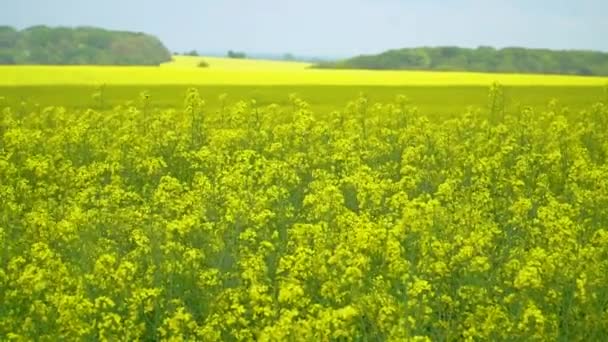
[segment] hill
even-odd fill
[[[544,49],[513,48],[495,49],[491,47],[480,47],[473,49],[454,47],[423,47],[419,48],[407,48],[387,51],[376,55],[363,55],[335,62],[320,63],[314,67],[321,68],[399,70],[425,70],[518,73],[563,74],[578,75],[608,75],[608,53],[592,51],[566,50],[561,51]]]
[[[32,64],[55,65],[157,65],[171,60],[171,54],[158,38],[142,33],[119,31],[112,31],[91,27],[81,27],[73,28],[61,27],[53,28],[45,26],[35,26],[20,31],[8,26],[1,26],[0,31],[0,64]]]

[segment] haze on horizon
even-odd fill
[[[343,57],[367,53],[375,53],[394,48],[444,45],[470,47],[485,45],[497,47],[517,46],[535,48],[599,50],[608,52],[608,19],[608,0],[541,0],[537,1],[519,0],[446,0],[333,0],[228,0],[216,1],[176,0],[172,1],[114,0],[97,1],[69,0],[13,0],[4,4],[0,16],[0,25],[9,25],[21,29],[35,25],[64,26],[95,26],[104,28],[144,32],[156,35],[173,51],[182,52],[194,49],[209,53],[223,53],[229,49],[254,53],[284,54],[291,53],[302,56]]]

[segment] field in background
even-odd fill
[[[311,63],[288,61],[262,60],[256,59],[239,59],[216,57],[175,56],[173,56],[173,60],[170,62],[162,64],[161,67],[199,68],[200,61],[205,61],[209,69],[216,70],[293,70],[303,70],[312,66]]]
[[[341,109],[344,104],[363,93],[373,102],[389,102],[399,95],[406,95],[422,112],[431,114],[460,112],[469,106],[482,107],[487,104],[488,86],[497,81],[505,86],[507,107],[516,108],[521,105],[544,106],[553,98],[558,98],[562,105],[577,110],[604,99],[608,78],[590,77],[466,73],[454,72],[374,71],[356,70],[323,70],[309,69],[309,63],[206,57],[175,56],[173,61],[157,67],[42,66],[0,66],[0,101],[11,105],[42,106],[58,105],[79,108],[98,106],[109,108],[135,99],[142,91],[149,92],[153,104],[160,107],[175,107],[182,104],[186,90],[191,87],[197,88],[206,102],[208,110],[215,110],[219,104],[218,95],[227,94],[227,102],[232,103],[242,100],[254,99],[261,105],[272,104],[287,105],[289,94],[295,93],[311,104],[316,113],[322,114]],[[196,67],[202,59],[209,65],[205,68]],[[101,99],[91,96],[101,91]]]
[[[184,57],[176,57],[174,62],[158,67],[80,66],[0,66],[0,86],[57,85],[137,85],[141,86],[162,85],[254,85],[258,86],[293,85],[388,86],[488,86],[494,82],[498,82],[506,86],[598,86],[608,83],[608,78],[554,75],[490,74],[482,73],[448,72],[404,71],[338,70],[309,69],[307,63],[291,62],[261,61],[206,57],[202,59],[208,63],[210,67],[200,68],[195,66],[200,59]]]

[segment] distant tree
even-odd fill
[[[229,50],[227,54],[228,59],[229,58],[240,59],[244,59],[246,58],[246,54],[243,52],[237,52],[230,50]]]
[[[19,35],[18,31],[11,27],[7,26],[0,26],[0,49],[10,49],[14,48],[18,40]]]
[[[6,65],[15,64],[14,52],[12,50],[8,49],[0,49],[0,65]]]
[[[5,26],[0,26],[0,64],[15,64],[15,47],[17,43],[19,35],[17,30],[11,27]]]
[[[171,54],[163,44],[155,37],[141,33],[111,31],[90,27],[67,28],[63,27],[54,28],[43,26],[35,26],[19,31],[5,26],[0,28],[0,64],[87,64],[110,65],[156,65],[171,60]]]
[[[190,50],[192,51],[186,52],[185,51],[184,56],[193,56],[198,57],[199,55],[198,51],[194,50]]]
[[[288,61],[292,61],[296,60],[295,56],[294,55],[290,53],[285,53],[287,54],[284,54],[282,59]]]
[[[319,68],[383,69],[434,70],[446,70],[521,73],[553,73],[587,75],[608,75],[608,53],[589,51],[558,51],[543,49],[507,48],[498,50],[491,47],[483,46],[476,49],[470,49],[455,47],[414,48],[408,49],[390,50],[377,55],[363,55],[335,62],[324,62],[315,66]]]
[[[498,51],[492,47],[484,46],[480,46],[474,51],[469,54],[469,67],[471,71],[497,71],[497,64],[495,56]]]

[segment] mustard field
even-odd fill
[[[608,89],[605,78],[391,71],[314,70],[308,63],[181,57],[159,67],[25,66],[0,68],[0,341],[430,341],[603,341],[608,334]]]
[[[495,82],[508,86],[602,86],[608,83],[608,78],[558,75],[489,74],[483,73],[410,71],[333,70],[309,68],[308,63],[246,60],[208,57],[199,58],[193,57],[175,56],[175,61],[158,67],[84,66],[0,66],[0,86],[65,85],[136,85],[140,86],[163,85],[251,85],[259,86],[290,85],[385,86],[489,86]],[[203,68],[195,67],[202,60],[206,61],[210,67]]]
[[[173,56],[173,60],[167,63],[161,64],[161,67],[194,68],[198,68],[199,62],[204,61],[208,66],[206,67],[215,70],[257,70],[286,71],[293,70],[291,71],[308,69],[314,64],[310,63],[291,61],[282,61],[251,59],[239,59],[220,57],[211,57],[207,56],[203,57],[187,56]]]
[[[285,105],[260,104],[252,98],[228,104],[225,94],[218,97],[219,105],[210,111],[198,90],[191,89],[180,97],[181,104],[168,109],[154,105],[154,96],[144,92],[127,104],[106,108],[26,107],[0,103],[0,330],[1,340],[22,341],[94,340],[239,341],[424,341],[528,340],[601,341],[608,333],[608,98],[574,112],[553,100],[541,109],[524,105],[516,111],[505,107],[505,88],[495,85],[487,89],[485,106],[438,117],[424,115],[404,95],[380,104],[362,95],[326,114],[315,113],[307,102],[292,94]]]

